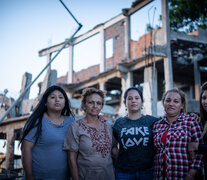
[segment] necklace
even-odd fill
[[[47,112],[46,115],[47,119],[53,123],[53,124],[57,125],[61,125],[62,124],[64,120],[64,116],[60,115],[60,116],[56,118],[57,117],[51,117]]]

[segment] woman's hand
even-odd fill
[[[187,174],[184,179],[185,180],[194,180],[194,177],[193,177],[188,174]]]
[[[98,115],[98,119],[103,122],[106,122],[106,120],[105,120],[103,115]]]
[[[32,148],[34,147],[34,143],[30,142],[26,140],[23,140],[21,148],[22,154],[22,164],[24,169],[25,175],[25,179],[28,180],[33,180],[34,178],[32,172]]]
[[[190,113],[190,116],[194,118],[195,120],[200,122],[200,118],[198,114],[194,113]]]
[[[117,146],[113,146],[115,147],[112,147],[111,154],[112,158],[116,159],[118,156],[119,151]]]
[[[197,170],[195,169],[190,169],[188,173],[185,177],[184,180],[194,180],[195,176],[197,172]]]
[[[73,151],[70,151],[69,149],[68,154],[68,159],[71,175],[73,180],[79,180],[78,170],[77,161],[77,157],[78,153]]]
[[[190,160],[191,158],[192,160],[196,158],[196,152],[198,149],[199,142],[190,142],[188,145],[188,151],[190,156]]]

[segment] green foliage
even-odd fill
[[[154,28],[149,24],[146,24],[146,31],[149,32]]]
[[[207,29],[207,0],[169,0],[169,10],[170,26],[172,30],[177,31],[181,30],[181,29],[187,32],[191,32],[197,29],[197,25],[198,26],[202,28]]]

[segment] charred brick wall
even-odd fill
[[[84,81],[90,78],[98,75],[99,73],[99,65],[94,65],[86,69],[84,69],[80,71],[74,73],[73,76],[73,83],[76,83]]]
[[[124,60],[125,55],[124,48],[124,21],[121,21],[113,25],[106,29],[105,28],[104,36],[104,40],[106,41],[112,38],[113,40],[113,55],[112,57],[105,60],[106,71],[107,70],[114,68],[117,64],[123,62]],[[73,81],[73,83],[77,83],[98,75],[100,71],[99,70],[99,65],[95,65],[85,69],[84,69],[78,72],[74,72]]]
[[[112,68],[116,67],[117,64],[123,62],[125,58],[124,43],[125,35],[124,31],[125,27],[124,28],[125,24],[124,21],[121,21],[113,25],[106,29],[105,30],[105,41],[111,39],[112,37],[113,41],[113,56],[111,58],[107,59],[106,60],[106,70],[112,69]]]
[[[115,24],[114,24],[105,30],[104,35],[104,40],[106,41],[112,38],[113,40],[113,56],[105,60],[106,71],[116,67],[117,65],[118,64],[126,61],[125,56],[125,48],[124,50],[125,42],[125,37],[124,28],[125,24],[124,21],[121,21]],[[154,36],[154,32],[152,31],[140,37],[138,41],[136,41],[130,40],[130,52],[131,60],[133,60],[145,55],[145,48],[146,48],[153,44]],[[99,66],[98,64],[90,67],[86,69],[84,69],[78,72],[74,72],[73,75],[73,83],[76,83],[84,81],[98,75],[100,71],[99,70]],[[67,75],[64,79],[64,77],[58,78],[58,82],[63,82],[67,80]]]
[[[135,41],[131,40],[130,43],[130,52],[131,58],[132,60],[140,57],[144,55],[145,51],[145,48],[150,46],[154,39],[154,35],[153,31],[150,32],[140,37],[138,41]]]

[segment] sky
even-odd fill
[[[18,98],[20,94],[23,73],[28,72],[32,74],[32,81],[38,75],[47,64],[47,56],[39,57],[38,52],[43,49],[63,42],[73,34],[77,28],[77,24],[61,4],[59,0],[0,0],[0,84],[0,94],[3,94],[5,89],[8,89],[7,97]],[[135,0],[88,0],[62,0],[79,22],[83,25],[82,29],[78,32],[77,36],[85,33],[93,28],[97,25],[103,23],[120,14],[121,14],[123,8],[130,8],[132,4]],[[161,26],[160,23],[159,18],[161,10],[161,0],[154,0],[153,2],[138,12],[131,16],[131,38],[136,41],[142,35],[146,33],[146,23],[150,23],[152,27]],[[75,46],[74,51],[74,70],[78,71],[91,65],[99,63],[100,48],[98,42],[100,37],[97,35]],[[66,75],[68,68],[68,50],[64,49],[53,62],[51,68],[53,69],[57,69],[58,77]],[[37,97],[38,91],[38,83],[44,79],[45,74],[44,72],[32,87],[30,91],[30,99]],[[5,152],[4,142],[0,140],[0,152]],[[15,154],[20,154],[19,148],[15,148]]]
[[[0,85],[0,94],[4,93],[5,88],[9,90],[7,96],[17,99],[20,94],[23,73],[27,72],[32,73],[32,80],[38,75],[45,66],[47,62],[46,56],[40,57],[38,53],[41,50],[48,47],[62,42],[73,34],[78,26],[74,20],[61,4],[59,0],[0,0]],[[121,14],[123,8],[130,8],[134,0],[106,0],[102,1],[92,0],[62,0],[76,18],[83,26],[77,35],[80,35],[88,31],[97,25],[103,23],[120,14]],[[96,52],[99,52],[99,45],[97,43],[100,37],[98,36],[94,36],[85,42],[78,44],[74,50],[74,70],[78,71],[97,62],[98,56]],[[143,19],[154,26],[159,24],[158,19],[160,8],[160,0],[155,0],[154,5],[150,5],[145,13],[142,13],[132,16],[131,22],[133,23],[132,34],[136,34],[135,40],[139,39],[137,35],[138,33],[144,34],[145,26],[143,23]],[[58,77],[65,75],[68,70],[68,50],[66,49],[61,52],[52,64],[52,69],[57,69],[58,73]],[[38,83],[44,79],[45,73],[43,73],[37,81],[31,88],[30,94],[30,98],[36,98],[38,91]],[[85,59],[91,59],[92,62],[85,61]],[[136,20],[138,15],[141,20]],[[88,44],[94,44],[91,48]]]

